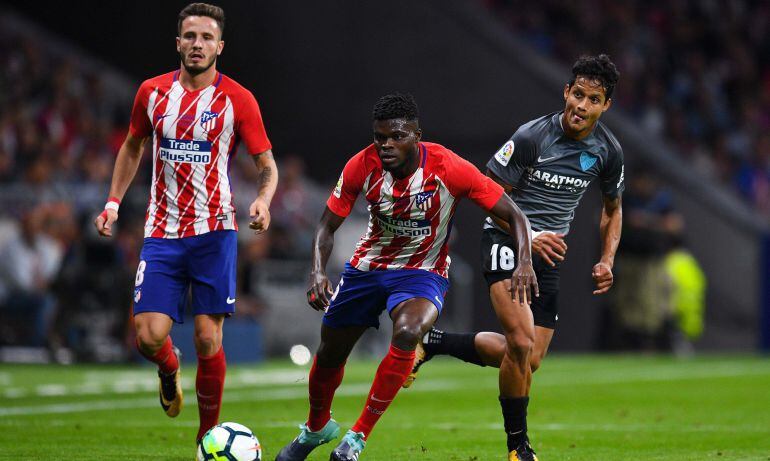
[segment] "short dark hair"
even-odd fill
[[[575,82],[578,76],[586,77],[592,80],[598,80],[605,90],[606,99],[610,99],[612,95],[619,78],[620,74],[615,65],[611,60],[609,56],[605,54],[601,54],[597,56],[582,55],[575,63],[572,68],[572,77],[568,84],[571,87]]]
[[[204,16],[214,19],[217,23],[220,29],[220,33],[223,34],[225,22],[225,14],[222,8],[218,6],[205,3],[191,3],[181,10],[178,16],[178,34],[181,34],[182,23],[187,17],[194,16]]]
[[[419,116],[418,107],[412,95],[407,93],[393,93],[381,97],[375,104],[373,110],[373,120],[386,120],[402,118],[412,121],[416,121]]]

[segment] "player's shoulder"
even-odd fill
[[[175,80],[175,75],[177,71],[171,71],[166,73],[146,79],[142,82],[139,89],[140,92],[144,90],[151,90],[156,88],[165,87],[170,87]]]
[[[595,130],[595,136],[602,142],[606,145],[609,153],[612,154],[614,153],[622,155],[622,148],[617,138],[611,130],[602,122],[598,120]]]
[[[441,162],[452,161],[463,158],[450,149],[443,145],[432,142],[419,142],[425,149],[428,161],[434,161]]]
[[[219,73],[219,78],[220,80],[218,84],[219,89],[233,94],[247,94],[251,96],[252,92],[232,78],[222,73]]]
[[[519,126],[514,135],[519,141],[529,141],[536,143],[553,131],[554,124],[558,122],[558,112],[554,112],[529,121]]]
[[[374,144],[370,144],[351,157],[348,161],[347,166],[354,168],[358,171],[367,173],[375,169],[382,167],[381,162],[375,148]]]

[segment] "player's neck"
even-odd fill
[[[391,174],[394,178],[398,180],[402,180],[409,177],[416,172],[419,166],[421,157],[419,143],[417,146],[416,153],[412,157],[408,163],[407,163],[401,168],[395,171],[392,171]]]
[[[213,83],[216,77],[217,73],[216,67],[213,64],[208,70],[196,75],[189,73],[182,65],[179,76],[179,81],[183,88],[189,91],[197,91],[203,88],[207,87]]]

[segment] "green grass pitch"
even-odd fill
[[[531,439],[541,461],[708,460],[770,460],[770,359],[761,357],[701,357],[690,360],[640,356],[553,356],[546,358],[542,369],[535,374],[529,416]],[[194,438],[197,427],[193,366],[183,367],[186,402],[182,413],[176,420],[165,417],[157,402],[157,380],[151,367],[97,366],[36,366],[0,365],[0,460],[153,460],[188,461],[194,459]],[[424,460],[482,461],[507,459],[497,394],[497,370],[472,366],[452,359],[437,359],[425,367],[412,389],[402,390],[371,436],[361,461]],[[241,422],[254,430],[264,447],[263,458],[272,461],[278,450],[298,433],[297,425],[307,416],[307,369],[282,362],[256,366],[230,365],[220,420]],[[333,406],[334,416],[346,431],[359,415],[377,364],[373,362],[350,362]],[[333,444],[318,448],[308,459],[326,461]]]

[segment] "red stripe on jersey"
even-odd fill
[[[432,236],[424,240],[419,246],[417,252],[416,250],[407,263],[408,267],[421,267],[428,255],[428,251],[432,248],[436,239],[436,234],[440,223],[442,203],[438,192],[435,175],[431,175],[424,180],[421,190],[426,191],[435,191],[430,200],[432,200],[431,206],[427,212],[425,218],[431,222]]]

